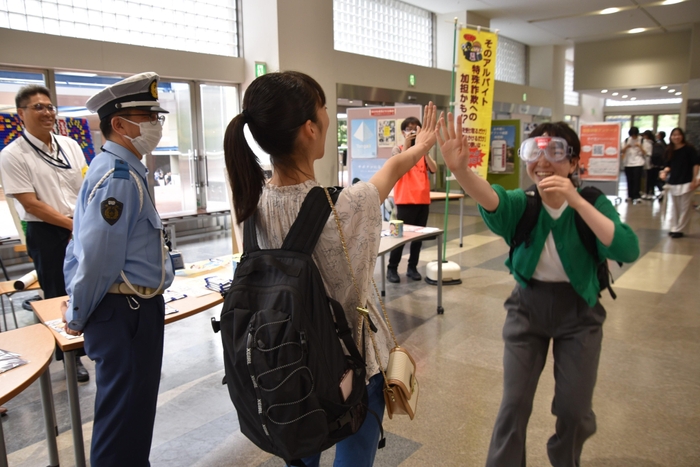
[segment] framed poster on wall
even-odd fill
[[[422,108],[419,104],[393,107],[367,107],[349,108],[347,112],[349,133],[348,134],[348,152],[347,163],[350,181],[368,181],[384,164],[391,157],[394,147],[403,145],[404,139],[401,130],[401,124],[405,118],[410,117],[422,118]]]
[[[601,181],[617,181],[619,177],[620,157],[620,124],[616,122],[581,124],[579,135],[581,146],[579,166],[579,175],[582,180]]]

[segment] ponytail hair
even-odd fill
[[[239,114],[231,120],[226,130],[224,138],[224,146],[225,162],[231,186],[235,215],[238,222],[242,222],[254,213],[265,182],[265,176],[259,160],[247,143],[244,134],[245,119],[243,114]]]
[[[260,147],[269,154],[274,170],[292,174],[298,170],[293,156],[297,147],[297,138],[300,128],[309,120],[317,124],[317,111],[327,103],[322,87],[312,78],[300,72],[288,71],[263,75],[254,80],[245,92],[243,102],[243,111],[231,121],[226,130],[224,138],[224,156],[232,190],[235,214],[238,222],[243,222],[255,212],[265,183],[265,175],[258,159],[246,142],[243,130],[246,123],[251,134]]]

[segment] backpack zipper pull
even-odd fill
[[[300,341],[303,353],[307,353],[307,343],[306,336],[305,332],[301,331],[300,334]]]

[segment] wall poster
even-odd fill
[[[580,124],[579,136],[581,144],[581,149],[579,166],[581,180],[617,181],[619,176],[620,158],[620,122],[591,123],[584,123]]]

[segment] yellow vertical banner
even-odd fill
[[[467,138],[470,148],[469,165],[472,170],[485,180],[487,176],[490,147],[490,138],[495,78],[497,35],[493,33],[462,28],[458,37],[459,52],[456,96],[458,96],[457,102],[462,121],[462,132]]]

